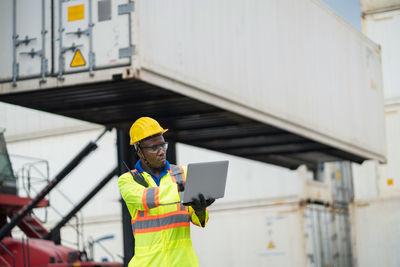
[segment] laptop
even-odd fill
[[[186,203],[191,202],[193,198],[198,198],[199,193],[202,193],[206,199],[211,198],[215,199],[224,197],[227,174],[228,167],[229,161],[217,161],[213,162],[192,163],[188,164],[186,182],[185,186],[185,190],[181,194],[181,202]]]

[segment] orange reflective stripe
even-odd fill
[[[158,186],[155,190],[155,194],[154,201],[156,206],[159,206],[159,188]]]
[[[134,220],[132,217],[131,222],[131,224],[134,224],[136,222],[137,218],[143,217],[143,211],[137,210],[136,214],[136,218]]]
[[[180,203],[181,207],[181,210],[188,211],[188,207],[183,205],[184,204]]]
[[[176,183],[175,175],[172,174],[172,170],[171,169],[169,170],[170,176],[171,178],[173,183]]]
[[[172,182],[177,183],[185,181],[184,176],[184,171],[183,167],[179,165],[179,166],[172,164],[171,163],[169,172],[172,180]]]
[[[179,168],[182,172],[181,174],[184,181],[186,181],[186,177],[183,167],[180,165],[178,166]]]
[[[160,214],[152,215],[148,215],[147,211],[145,211],[145,217],[140,217],[141,212],[137,212],[139,217],[135,219],[137,220],[132,220],[132,229],[133,233],[143,233],[154,232],[172,228],[179,227],[189,226],[191,218],[186,210],[179,210],[180,206],[177,206],[178,210],[171,212],[159,215]]]
[[[169,212],[164,214],[158,215],[160,214],[152,215],[147,215],[146,213],[144,217],[137,218],[136,221],[143,221],[150,220],[158,218],[164,218],[172,215],[181,214],[186,214],[186,211],[182,211],[178,210],[178,211]]]
[[[145,210],[148,210],[149,209],[147,203],[147,199],[146,201],[148,189],[147,187],[143,192],[142,198],[142,202]]]
[[[153,232],[170,229],[172,228],[183,227],[188,227],[190,226],[189,222],[180,222],[182,223],[177,223],[164,226],[150,228],[144,229],[135,229],[135,230],[134,234],[141,233],[146,233]]]
[[[154,208],[158,206],[156,203],[156,199],[158,199],[158,197],[157,195],[159,191],[159,187],[149,187],[146,194],[146,202],[148,209],[150,209]]]
[[[181,203],[177,203],[177,210],[184,211],[186,210],[186,206],[185,206]]]

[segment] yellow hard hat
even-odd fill
[[[132,124],[132,125],[130,129],[130,145],[133,145],[138,142],[148,137],[168,131],[168,129],[163,129],[157,121],[149,117],[142,117],[138,119]]]

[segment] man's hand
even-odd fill
[[[193,206],[191,207],[195,210],[196,214],[201,213],[203,213],[207,207],[211,205],[215,200],[214,198],[205,199],[204,195],[203,194],[199,194],[198,198],[193,198],[191,202],[183,204],[186,205]]]

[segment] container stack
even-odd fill
[[[361,5],[363,17],[363,32],[376,43],[380,45],[381,50],[384,90],[385,112],[385,120],[387,147],[387,163],[382,165],[374,161],[369,161],[360,166],[356,166],[357,172],[354,177],[355,179],[356,195],[354,203],[351,208],[354,245],[354,253],[357,260],[357,266],[371,267],[376,266],[400,266],[400,257],[398,253],[400,247],[399,238],[400,234],[398,226],[400,222],[398,212],[400,205],[400,127],[400,78],[398,74],[400,67],[400,53],[399,49],[400,41],[399,33],[400,21],[400,0],[362,0]]]
[[[301,182],[295,195],[246,201],[234,201],[216,205],[210,209],[211,218],[205,232],[200,229],[192,229],[195,247],[200,259],[200,264],[206,266],[228,266],[231,262],[233,266],[353,266],[353,261],[348,203],[353,200],[353,188],[351,170],[351,164],[347,162],[336,162],[332,163],[321,164],[314,173],[301,166],[296,172]],[[229,260],[225,255],[231,255]],[[214,240],[211,244],[208,240]]]

